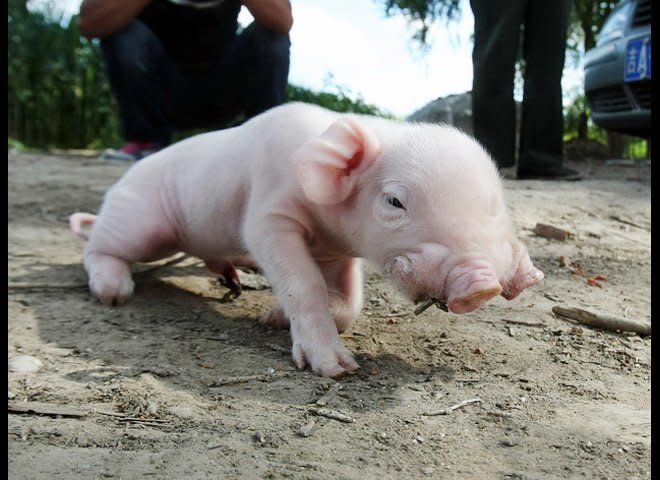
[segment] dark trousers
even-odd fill
[[[156,36],[144,23],[135,19],[125,28],[102,40],[101,45],[108,78],[118,103],[124,138],[128,141],[156,142],[164,146],[170,143],[174,131],[195,128],[221,128],[241,114],[249,118],[285,101],[289,69],[290,36],[275,34],[254,22],[238,35],[213,68],[202,71],[186,71],[170,59]]]
[[[505,2],[490,0],[470,0],[475,19],[473,59],[473,85],[472,94],[474,135],[492,155],[500,169],[515,165],[516,141],[516,112],[513,93],[516,58],[522,31],[524,67],[524,86],[518,155],[518,170],[532,170],[536,172],[551,173],[561,168],[563,163],[563,124],[561,80],[565,57],[566,39],[571,0],[509,0]]]

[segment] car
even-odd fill
[[[584,70],[584,86],[586,98],[594,123],[598,126],[611,131],[640,137],[649,138],[651,131],[651,0],[622,0],[613,10],[604,23],[598,35],[596,46],[585,53]]]

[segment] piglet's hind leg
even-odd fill
[[[131,277],[130,265],[125,260],[105,254],[97,253],[89,253],[85,259],[85,267],[88,273],[89,279],[89,287],[94,296],[98,298],[104,305],[120,305],[125,303],[132,294],[134,289],[134,283]]]

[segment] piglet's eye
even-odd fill
[[[402,204],[395,196],[389,195],[386,198],[388,204],[392,205],[393,207],[405,210],[405,208]]]

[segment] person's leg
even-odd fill
[[[476,139],[490,152],[499,168],[511,167],[515,164],[516,114],[513,93],[516,58],[521,25],[524,14],[526,0],[511,0],[505,6],[493,0],[470,0],[474,18],[473,76],[472,103],[473,132]]]
[[[238,36],[235,54],[235,59],[247,80],[244,101],[244,111],[247,118],[251,117],[285,102],[287,89],[290,57],[290,40],[288,34],[277,34],[253,22]]]
[[[167,113],[173,108],[169,99],[178,71],[169,59],[159,40],[147,26],[138,20],[134,20],[123,29],[103,39],[101,45],[108,79],[117,100],[124,137],[127,142],[154,143],[163,146],[169,144],[172,132]]]
[[[524,42],[525,70],[524,96],[522,111],[518,172],[519,177],[532,176],[563,176],[563,115],[561,82],[565,56],[567,28],[572,0],[530,0],[526,16]]]
[[[242,32],[237,37],[212,73],[204,79],[197,74],[192,82],[196,85],[197,106],[195,118],[196,124],[226,124],[242,114],[244,121],[285,101],[288,80],[290,39],[288,35],[276,34],[253,22]]]

